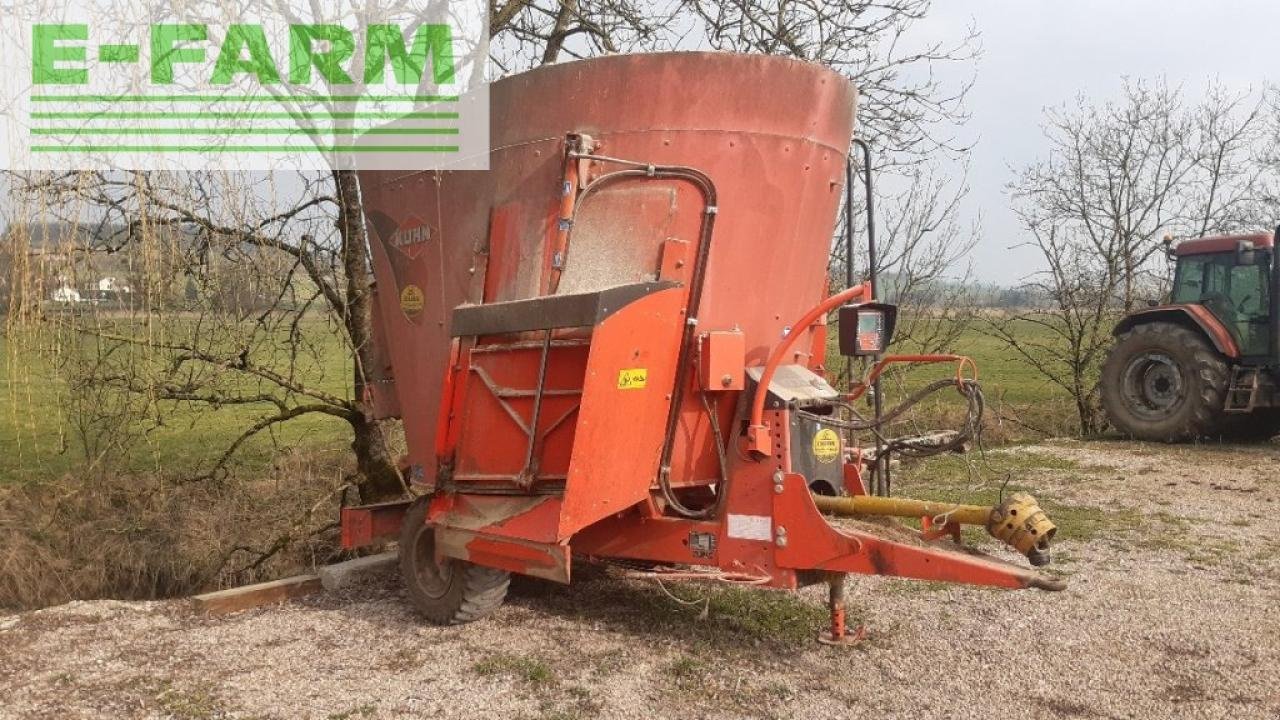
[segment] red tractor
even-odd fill
[[[1177,262],[1170,302],[1127,315],[1114,330],[1116,341],[1105,362],[1101,382],[1102,404],[1113,426],[1126,435],[1143,440],[1173,442],[1207,437],[1264,438],[1280,432],[1280,396],[1276,393],[1280,358],[1280,264],[1273,262],[1274,234],[1257,234],[1209,237],[1181,242],[1171,251]]]

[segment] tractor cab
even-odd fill
[[[1169,252],[1176,262],[1170,303],[1133,312],[1122,319],[1114,329],[1115,342],[1103,364],[1100,383],[1102,405],[1113,428],[1130,437],[1167,442],[1207,437],[1269,437],[1280,432],[1280,381],[1280,270],[1273,261],[1275,236],[1269,233],[1199,238],[1183,242]]]
[[[1199,305],[1209,312],[1231,338],[1241,358],[1263,358],[1268,355],[1271,344],[1271,265],[1273,238],[1268,232],[1248,235],[1211,237],[1181,242],[1174,251],[1176,264],[1170,305]]]

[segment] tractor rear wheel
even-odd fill
[[[399,541],[400,568],[406,591],[415,608],[431,622],[442,625],[460,624],[480,619],[496,610],[503,603],[510,581],[510,573],[453,558],[436,556],[434,528],[425,522],[429,498],[421,498],[405,513]]]
[[[1118,336],[1103,366],[1101,381],[1102,405],[1113,427],[1127,436],[1148,441],[1174,442],[1218,434],[1223,431],[1224,407],[1230,370],[1225,359],[1198,333],[1181,326],[1168,323],[1141,324]]]

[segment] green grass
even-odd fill
[[[544,685],[554,683],[556,678],[553,669],[543,660],[536,657],[499,653],[478,662],[472,667],[477,674],[488,677],[497,676],[513,677],[533,685]]]
[[[828,619],[827,609],[806,602],[793,593],[771,591],[733,586],[712,586],[706,592],[708,614],[734,626],[741,635],[748,638],[775,638],[798,645],[810,639],[815,629],[821,627]],[[856,609],[850,608],[850,614],[856,616]]]
[[[667,669],[667,674],[674,678],[678,684],[697,686],[710,670],[710,666],[704,661],[687,655],[682,655],[677,659],[671,662]]]
[[[1068,399],[1065,391],[1048,381],[1034,369],[1018,359],[1003,341],[982,331],[981,327],[971,327],[964,332],[954,344],[951,352],[970,356],[978,366],[981,380],[990,399],[1002,399],[1008,403],[1029,405],[1044,402],[1064,402]],[[1041,326],[1023,321],[1018,326],[1018,334],[1027,340],[1038,341],[1047,341],[1047,331]]]
[[[943,352],[966,356],[972,359],[978,368],[978,378],[986,400],[987,439],[995,443],[1040,438],[1050,435],[1073,435],[1077,429],[1074,404],[1068,394],[1019,358],[1003,341],[989,333],[985,321],[978,319],[961,333]],[[937,364],[893,365],[882,382],[886,407],[891,407],[913,391],[935,380],[955,375],[955,362]],[[940,393],[917,406],[913,416],[921,430],[953,427],[963,409],[959,397],[952,393]],[[1014,327],[1020,339],[1027,342],[1052,342],[1044,326],[1019,320]],[[838,327],[834,324],[829,330],[828,365],[834,369],[844,367],[838,351]],[[893,345],[890,354],[915,354],[924,349],[907,345]]]
[[[1026,404],[1067,399],[1065,392],[1016,356],[1003,341],[986,331],[984,322],[979,318],[966,328],[943,352],[967,356],[975,362],[979,370],[979,377],[987,391],[988,396],[999,396],[1012,403]],[[926,365],[911,365],[912,385],[949,375],[953,372],[954,364],[946,363],[933,368]],[[1020,339],[1029,342],[1050,342],[1049,332],[1041,325],[1025,321],[1017,321],[1014,326]],[[838,349],[838,324],[833,323],[829,331],[828,354],[829,364],[842,363]],[[922,348],[909,345],[894,344],[889,354],[908,354],[922,352]]]
[[[1058,528],[1058,538],[1085,541],[1100,539],[1122,532],[1141,529],[1144,523],[1142,515],[1135,510],[1124,508],[1101,508],[1065,502],[1037,487],[1036,477],[1048,474],[1067,474],[1084,469],[1078,463],[1053,455],[1010,448],[998,453],[987,453],[985,457],[949,455],[938,456],[905,466],[899,476],[903,481],[895,483],[895,491],[912,498],[980,505],[993,505],[999,502],[1002,494],[1025,492],[1031,494]],[[976,538],[986,538],[985,532],[978,528],[966,528]]]
[[[1098,479],[1101,468],[1079,464],[1055,455],[1027,451],[1014,447],[987,454],[985,462],[980,457],[940,456],[903,465],[894,491],[908,497],[948,502],[979,504],[993,504],[999,500],[1002,486],[1005,493],[1029,492],[1058,528],[1054,542],[1106,542],[1117,551],[1134,552],[1162,550],[1180,553],[1192,564],[1214,566],[1239,549],[1235,541],[1214,541],[1189,531],[1194,521],[1161,512],[1152,513],[1125,506],[1100,507],[1062,498],[1042,488],[1044,478],[1052,476],[1057,487]],[[992,543],[983,528],[964,527],[964,537],[967,544]],[[1072,556],[1055,547],[1050,573],[1063,574],[1062,566],[1073,562]]]
[[[224,405],[217,408],[181,402],[159,402],[147,412],[139,412],[140,404],[124,415],[128,422],[110,421],[86,428],[77,419],[76,398],[52,350],[36,348],[51,338],[0,337],[0,483],[38,481],[97,470],[87,457],[86,446],[127,445],[123,451],[112,454],[114,471],[156,473],[181,479],[207,470],[242,431],[275,409],[268,405]],[[349,434],[345,421],[330,416],[315,414],[297,418],[251,440],[236,454],[235,467],[262,470],[284,449],[325,450],[346,454]],[[303,382],[340,397],[349,397],[350,360],[335,333],[319,321],[307,324],[306,336],[319,350],[298,367],[298,376]],[[228,394],[272,390],[248,381],[232,372],[220,373],[209,387]],[[91,392],[78,395],[81,403],[88,402]]]
[[[0,368],[4,382],[3,391],[0,395],[0,482],[42,478],[66,472],[70,466],[64,447],[67,440],[60,410],[66,400],[64,387],[56,380],[51,370],[38,354],[17,349],[0,335]]]
[[[793,592],[715,583],[659,583],[618,578],[609,572],[576,572],[572,585],[563,586],[546,583],[520,587],[509,601],[519,604],[533,600],[540,612],[550,612],[564,618],[587,623],[606,622],[617,630],[650,643],[658,638],[679,644],[693,660],[706,660],[755,651],[766,644],[781,654],[810,646],[817,631],[827,625],[829,618],[826,608]],[[864,612],[852,602],[847,611],[850,624],[856,624]],[[693,661],[681,664],[681,669],[691,674],[698,668]]]
[[[209,685],[198,685],[193,688],[179,688],[166,680],[155,699],[158,706],[163,710],[165,715],[176,720],[206,720],[225,716],[226,710],[221,701],[212,691]]]
[[[344,711],[329,714],[325,720],[356,720],[360,718],[370,718],[375,717],[377,708],[373,703],[365,703]]]
[[[86,460],[85,437],[96,435],[78,426],[68,383],[49,353],[32,347],[33,340],[0,338],[0,482],[30,482],[101,469]],[[269,405],[210,407],[162,401],[146,416],[134,416],[129,423],[109,424],[99,436],[125,439],[128,446],[122,457],[113,457],[113,469],[141,473],[157,473],[181,479],[205,471],[245,428],[271,412]],[[980,325],[965,331],[953,344],[952,351],[970,356],[977,363],[988,404],[986,440],[989,444],[1042,437],[1026,425],[1054,434],[1073,433],[1073,411],[1066,394],[1013,357],[1000,341],[981,331]],[[239,450],[233,466],[258,471],[270,468],[272,459],[285,449],[309,451],[331,450],[337,458],[345,457],[349,431],[343,420],[321,415],[308,415],[262,434]],[[300,364],[297,371],[300,381],[341,397],[350,396],[350,359],[335,332],[317,319],[306,323],[304,337],[315,346],[314,356]],[[913,365],[889,376],[885,384],[885,402],[891,407],[913,389],[952,373],[954,365]],[[918,431],[953,427],[963,411],[957,395],[945,392],[920,405],[912,417]],[[215,383],[220,391],[230,393],[254,390],[254,385],[228,372]],[[832,367],[839,367],[835,328],[830,332]],[[1027,322],[1027,338],[1043,337],[1044,329]],[[115,330],[122,333],[141,330],[121,322]],[[916,349],[903,346],[894,352],[911,352]],[[280,353],[280,348],[267,348],[267,353]]]

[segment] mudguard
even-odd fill
[[[1181,325],[1201,332],[1212,344],[1219,353],[1231,359],[1240,359],[1239,347],[1223,323],[1206,308],[1198,304],[1177,304],[1157,306],[1132,313],[1120,321],[1112,331],[1113,336],[1118,336],[1139,325],[1155,322],[1168,322]]]

